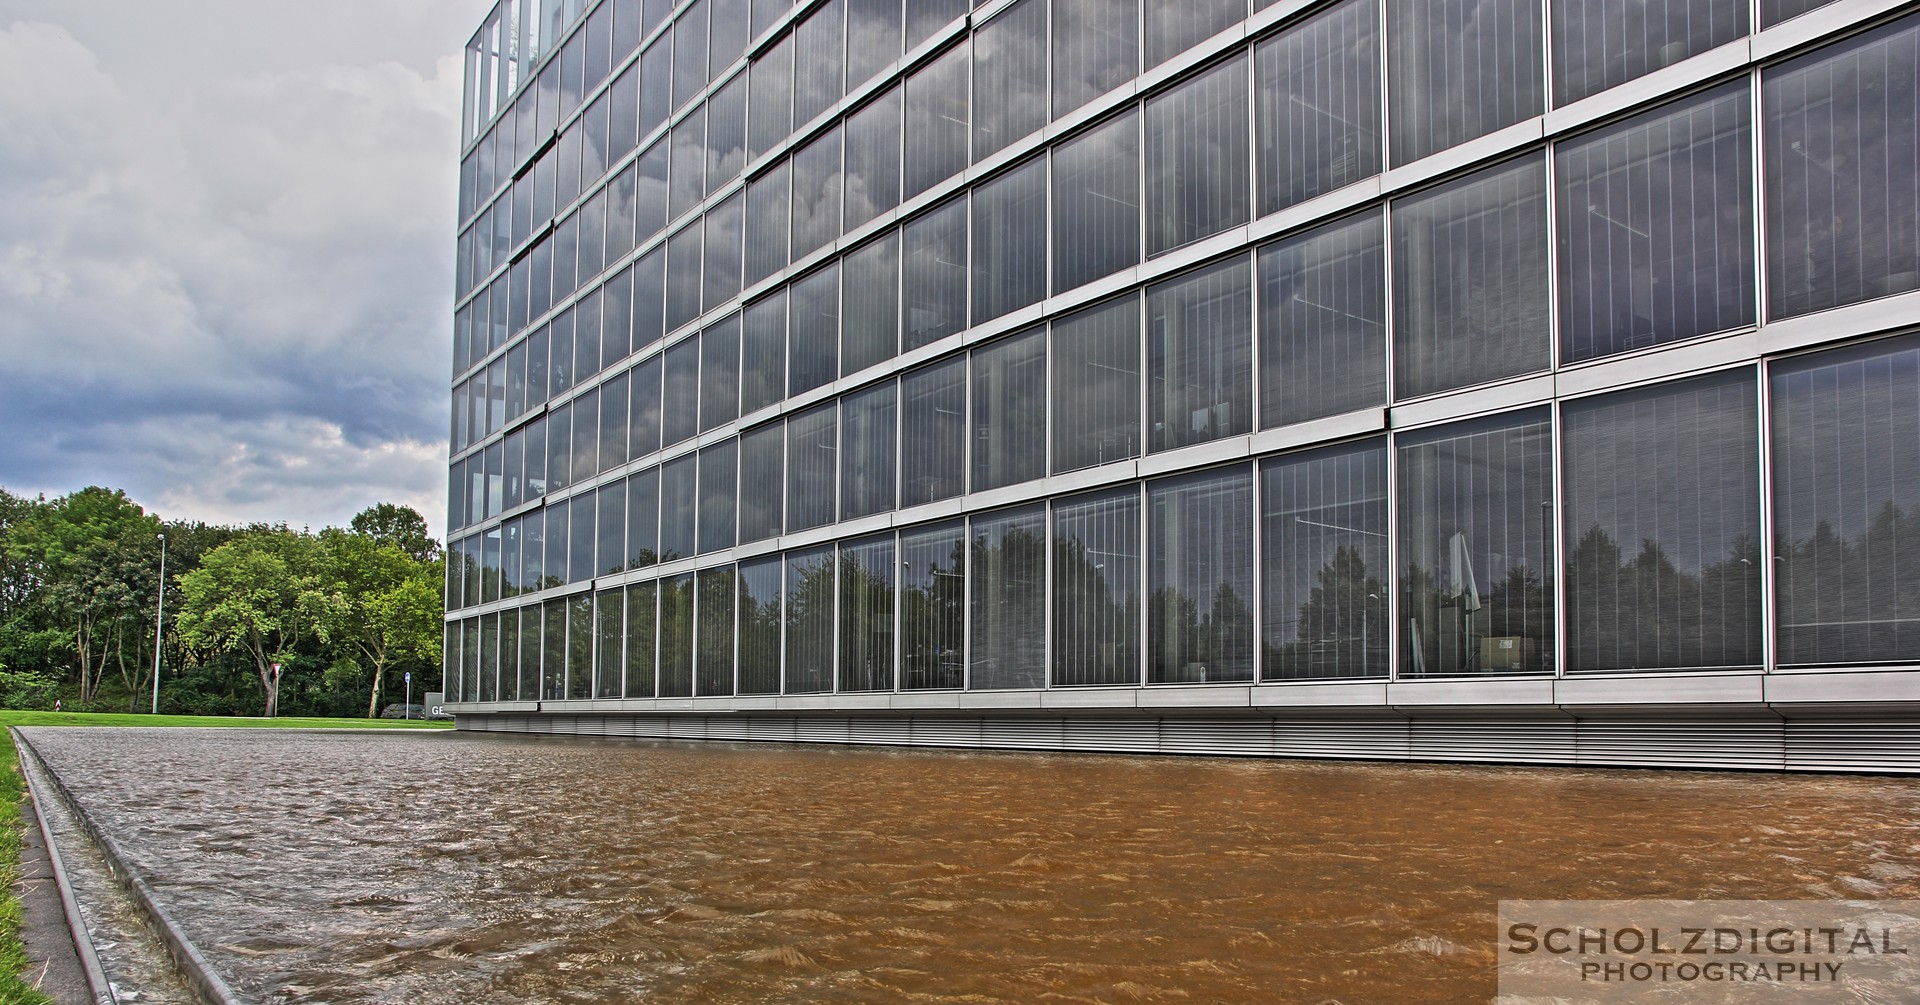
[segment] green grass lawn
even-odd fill
[[[241,717],[0,710],[0,729],[11,726],[140,726],[165,727],[361,728],[386,729],[450,729],[455,724],[447,720],[427,720],[304,717]]]

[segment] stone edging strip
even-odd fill
[[[58,775],[49,768],[28,739],[15,727],[13,733],[17,747],[23,755],[32,757],[76,820],[102,853],[115,877],[149,919],[173,958],[187,984],[207,1005],[251,1005],[236,995],[214,971],[199,951],[185,936],[153,895],[147,882],[133,870],[113,839],[100,828],[73,796]]]
[[[35,818],[42,837],[60,896],[73,943],[95,1005],[118,1005],[111,984],[101,964],[68,879],[65,863],[42,809],[47,803],[34,780],[37,772],[24,770],[21,774],[35,804]],[[16,747],[25,742],[15,733]],[[44,764],[36,758],[35,762],[44,771]]]

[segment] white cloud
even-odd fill
[[[218,0],[193,4],[0,3],[0,191],[0,407],[0,485],[59,493],[91,483],[121,486],[173,517],[339,523],[373,500],[407,501],[442,523],[460,45],[482,12],[473,4],[345,0],[297,7]]]

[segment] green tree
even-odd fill
[[[316,538],[280,527],[255,531],[220,546],[205,555],[199,567],[180,577],[183,602],[177,625],[185,644],[205,650],[242,650],[251,658],[265,696],[264,715],[273,716],[278,710],[279,682],[272,665],[292,663],[296,649],[304,640],[326,641],[328,624],[336,620],[341,598],[325,589],[323,552]]]
[[[431,537],[426,520],[419,512],[408,506],[390,503],[378,503],[354,516],[348,528],[355,534],[369,538],[379,543],[395,546],[417,563],[432,563],[441,556],[441,546]]]
[[[324,606],[328,639],[352,648],[356,656],[372,669],[367,716],[376,717],[386,671],[399,659],[416,659],[437,665],[441,657],[443,565],[436,559],[418,557],[424,549],[410,550],[391,535],[362,530],[376,522],[362,519],[381,511],[403,510],[417,519],[419,515],[408,508],[382,504],[357,515],[351,532],[329,528],[319,536],[325,559],[324,588],[332,600]]]
[[[49,503],[28,508],[7,531],[5,547],[12,573],[38,593],[50,619],[70,630],[80,704],[92,703],[109,666],[116,667],[130,694],[136,696],[142,683],[147,620],[159,581],[159,520],[147,514],[120,490],[90,486]]]

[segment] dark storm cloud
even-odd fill
[[[0,296],[0,486],[55,494],[90,483],[117,485],[169,516],[338,523],[375,499],[406,501],[442,521],[460,42],[483,12],[479,4],[333,0],[326,4],[0,2]]]

